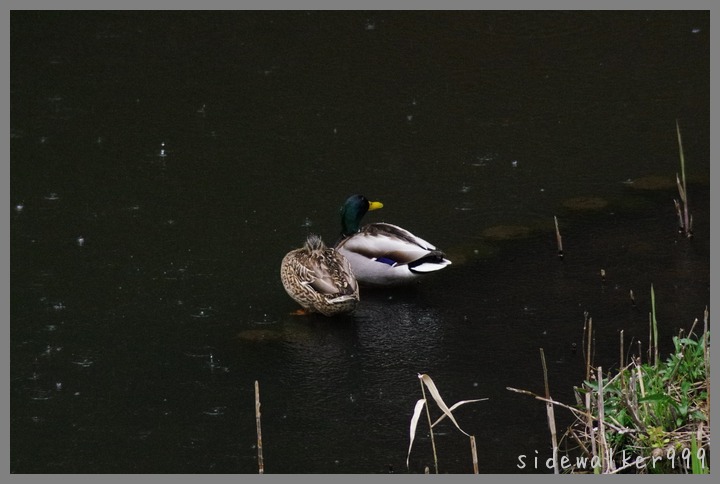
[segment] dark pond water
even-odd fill
[[[257,12],[151,13],[13,12],[11,16],[11,280],[11,469],[13,473],[257,473],[253,382],[260,382],[265,467],[267,473],[359,473],[406,472],[410,416],[421,393],[417,373],[429,373],[447,402],[489,397],[456,410],[461,427],[477,437],[481,473],[544,472],[548,469],[517,469],[519,455],[550,456],[550,440],[543,404],[505,387],[543,391],[539,347],[546,353],[552,396],[569,403],[584,374],[582,350],[584,313],[594,318],[597,365],[617,366],[621,329],[629,349],[646,342],[650,287],[654,285],[664,351],[681,326],[687,329],[709,303],[709,35],[708,12]],[[386,204],[366,220],[398,223],[443,248],[454,264],[407,290],[364,291],[357,313],[343,318],[298,317],[279,280],[279,261],[312,230],[331,242],[339,233],[339,205],[352,192]],[[695,233],[691,241],[677,235],[673,181],[679,166],[675,119],[682,128]],[[441,473],[472,471],[468,440],[445,420],[436,434]],[[415,474],[433,463],[427,428],[422,421],[408,469]],[[566,257],[558,259],[553,216],[559,217]],[[570,424],[569,415],[557,411],[561,426]]]

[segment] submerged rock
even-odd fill
[[[483,236],[491,239],[500,240],[516,239],[528,237],[532,232],[531,227],[516,225],[497,225],[489,228],[483,231]]]
[[[599,197],[585,196],[581,196],[568,199],[563,202],[563,206],[572,210],[586,211],[599,210],[604,208],[608,205],[608,201]]]
[[[671,176],[659,175],[649,175],[634,180],[629,185],[635,189],[646,190],[662,190],[674,188],[676,185],[676,179]]]

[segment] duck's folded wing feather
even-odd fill
[[[357,283],[354,277],[350,271],[349,265],[344,258],[338,258],[336,254],[330,254],[326,252],[323,259],[311,258],[306,262],[307,267],[305,268],[307,276],[306,283],[312,287],[316,292],[326,295],[343,294],[352,294],[357,288]]]
[[[375,223],[364,226],[361,231],[342,241],[339,247],[356,253],[372,259],[381,259],[385,261],[392,261],[398,264],[407,264],[427,256],[429,252],[436,251],[435,246],[400,227],[391,224],[381,223]]]

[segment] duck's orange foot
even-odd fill
[[[302,308],[296,310],[291,313],[289,313],[293,316],[306,316],[310,314],[310,313],[311,312],[306,309]]]

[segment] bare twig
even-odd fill
[[[256,417],[257,439],[258,461],[259,474],[264,474],[264,463],[262,447],[261,424],[260,404],[259,391],[259,385],[258,381],[255,381],[255,413]]]

